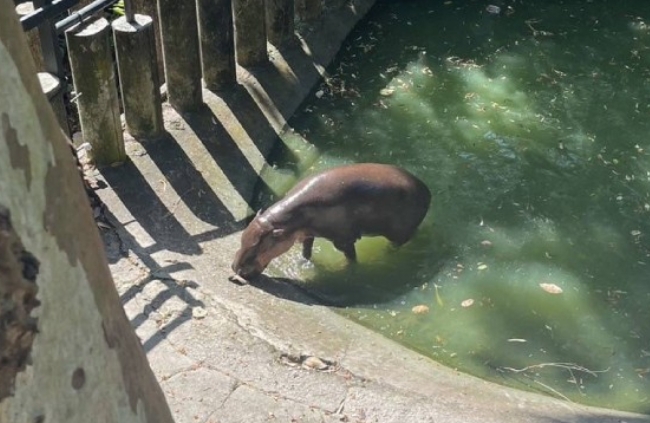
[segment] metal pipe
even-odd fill
[[[119,0],[97,0],[93,2],[74,13],[73,13],[66,18],[56,23],[55,27],[57,32],[61,33],[78,23],[81,23],[91,16],[104,9],[116,3]]]
[[[134,17],[135,11],[134,13],[133,7],[132,0],[122,0],[124,1],[124,5],[125,17],[127,21],[127,22],[132,23],[135,21]]]
[[[28,31],[38,26],[47,20],[57,16],[65,12],[70,8],[78,3],[80,0],[54,0],[50,2],[52,3],[43,1],[34,3],[35,10],[31,13],[22,17],[20,21],[24,31]]]

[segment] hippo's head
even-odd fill
[[[283,228],[273,227],[275,226],[259,213],[242,233],[240,249],[236,253],[232,266],[232,270],[238,275],[244,278],[251,278],[260,275],[272,260],[290,249],[296,240],[297,234],[291,232]]]

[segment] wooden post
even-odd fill
[[[222,90],[233,86],[237,83],[236,78],[236,71],[234,37],[234,31],[231,0],[197,0],[199,18],[203,76],[204,82],[207,88],[212,91]]]
[[[200,52],[198,35],[196,1],[174,0],[158,0],[158,5],[160,24],[162,35],[163,53],[168,100],[171,105],[180,113],[197,109],[203,102],[202,96]]]
[[[264,63],[268,60],[266,40],[265,9],[264,0],[233,0],[233,4],[235,28],[235,41],[237,58],[237,62],[242,66],[252,66]]]
[[[121,17],[112,22],[115,46],[126,126],[129,133],[135,137],[151,138],[160,134],[164,131],[156,51],[153,18],[135,13],[133,22],[129,22],[126,16]]]
[[[275,46],[279,47],[285,44],[293,38],[294,34],[294,0],[266,0],[266,20],[268,41]]]
[[[66,37],[75,90],[77,94],[77,102],[82,133],[85,142],[89,142],[92,147],[92,157],[97,165],[108,165],[124,161],[126,157],[120,115],[116,79],[111,52],[110,33],[110,25],[106,19],[101,18],[86,24],[79,24],[66,31]]]

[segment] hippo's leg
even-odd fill
[[[349,261],[356,261],[356,255],[355,244],[354,246],[355,240],[349,241],[333,241],[335,248],[336,248],[344,253],[346,257]]]
[[[314,241],[314,237],[308,237],[303,240],[303,245],[302,254],[305,259],[310,260],[310,259],[312,255],[312,250]]]

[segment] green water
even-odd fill
[[[298,247],[273,263],[272,272],[303,281],[305,287],[339,306],[338,310],[348,317],[449,366],[493,381],[583,403],[650,413],[650,2],[646,1],[503,1],[500,16],[488,14],[485,1],[380,1],[351,37],[329,72],[330,78],[317,89],[290,123],[296,132],[285,136],[263,177],[280,196],[301,176],[341,163],[371,161],[399,164],[422,178],[433,192],[432,208],[414,241],[395,251],[382,238],[367,238],[358,243],[359,263],[351,266],[327,241],[317,241],[312,264],[301,259]],[[259,202],[266,206],[274,199],[260,194]],[[413,313],[417,305],[428,306],[428,313]]]

